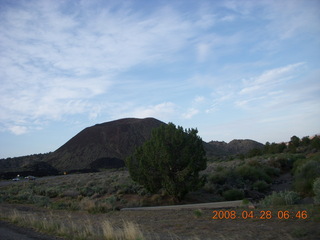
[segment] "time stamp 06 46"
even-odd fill
[[[220,219],[218,220],[227,219],[263,219],[267,220],[272,219],[285,219],[283,220],[292,219],[306,219],[308,218],[308,214],[306,210],[300,211],[289,211],[285,210],[273,211],[269,210],[253,211],[249,211],[245,210],[238,212],[234,210],[215,210],[211,213],[213,213],[212,219]]]

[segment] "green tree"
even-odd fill
[[[270,142],[266,142],[264,148],[264,153],[266,154],[270,153]]]
[[[311,140],[310,140],[309,136],[306,136],[302,138],[301,141],[301,145],[306,147],[310,145]]]
[[[289,144],[294,146],[295,147],[299,147],[300,143],[300,138],[296,136],[292,136],[290,140]]]
[[[320,150],[320,136],[317,136],[317,135],[313,137],[311,141],[311,147],[317,150]]]
[[[189,192],[197,189],[204,185],[204,177],[199,177],[199,171],[204,170],[206,166],[205,152],[201,138],[197,135],[198,131],[195,129],[184,130],[181,126],[176,127],[172,122],[167,125],[163,125],[152,132],[151,139],[143,144],[141,147],[137,148],[133,155],[126,159],[126,165],[133,180],[144,186],[150,193],[155,193],[162,189],[166,191],[168,195],[174,196],[176,199],[180,200]]]
[[[289,143],[289,147],[288,148],[290,152],[295,153],[296,153],[296,151],[300,144],[300,138],[299,138],[296,136],[292,136]]]

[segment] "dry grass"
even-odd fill
[[[5,215],[0,217],[18,225],[26,227],[31,227],[35,229],[40,232],[51,234],[69,239],[80,240],[100,239],[111,240],[141,240],[145,239],[143,234],[138,225],[132,222],[127,221],[123,221],[122,226],[118,227],[113,226],[110,221],[104,221],[98,224],[93,222],[88,219],[84,221],[80,222],[75,222],[70,219],[66,219],[64,220],[56,218],[52,215],[46,216],[40,215],[36,213],[24,213],[17,210],[13,210]]]
[[[112,225],[109,221],[105,221],[101,223],[102,229],[102,231],[104,239],[109,240],[118,239],[137,240],[144,239],[143,233],[140,230],[138,225],[132,222],[124,221],[123,224],[123,228],[119,229],[113,226]]]

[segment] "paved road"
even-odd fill
[[[21,184],[27,182],[38,182],[44,180],[46,180],[59,177],[65,177],[69,175],[57,175],[55,176],[38,177],[37,177],[35,181],[30,181],[26,179],[22,178],[20,181],[6,180],[0,180],[0,187],[9,185],[14,184]]]
[[[195,204],[177,205],[165,206],[151,207],[147,207],[127,208],[122,208],[121,211],[130,211],[135,210],[133,211],[142,210],[157,210],[176,209],[174,210],[181,209],[197,209],[212,208],[210,209],[218,208],[222,208],[237,207],[241,206],[242,202],[242,200],[238,200],[234,201],[220,202],[207,203]]]
[[[0,221],[0,239],[3,240],[63,240],[62,238],[58,238],[46,235],[36,232],[31,229],[23,228],[10,224],[6,222]]]

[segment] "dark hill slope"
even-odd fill
[[[156,128],[165,123],[153,118],[138,119],[134,118],[125,118],[127,119],[122,119],[95,125],[87,128],[83,130],[50,155],[47,161],[53,166],[59,170],[64,171],[103,168],[107,168],[120,167],[124,166],[123,160],[133,152],[137,146],[142,145],[151,135],[152,129]]]
[[[221,141],[210,141],[208,144],[207,150],[207,154],[211,156],[226,156],[240,154],[245,154],[249,152],[251,150],[256,148],[257,149],[261,149],[265,146],[264,145],[258,142],[253,140],[246,139],[244,140],[233,140],[228,143]]]

